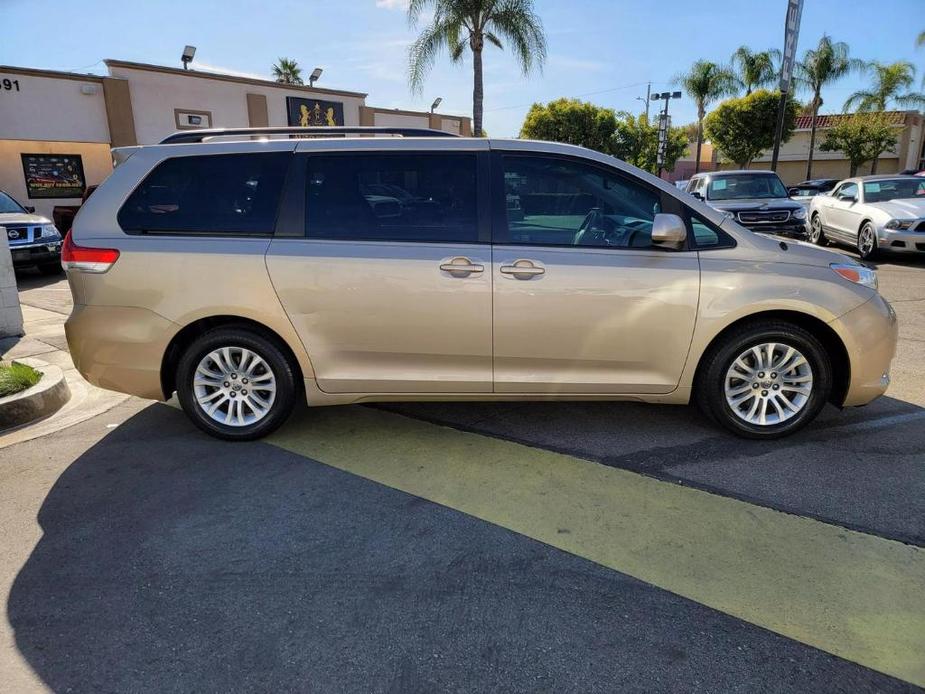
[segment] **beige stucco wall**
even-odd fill
[[[80,198],[42,199],[28,199],[20,153],[75,154],[81,155],[87,185],[96,185],[102,182],[112,170],[112,162],[109,143],[101,143],[19,140],[0,140],[0,188],[12,195],[17,201],[26,206],[34,206],[37,213],[52,219],[52,210],[55,205],[79,205]]]
[[[313,98],[344,103],[344,125],[359,125],[359,109],[365,98],[324,92],[222,80],[210,75],[197,76],[193,71],[187,74],[133,68],[111,64],[110,71],[113,76],[129,80],[136,134],[140,144],[155,143],[177,130],[174,109],[211,112],[212,127],[249,127],[247,93],[264,95],[267,100],[267,113],[270,126],[287,126],[286,96]]]
[[[0,140],[36,140],[94,142],[110,142],[103,88],[99,78],[78,79],[38,76],[13,68],[0,68],[0,80],[7,79],[19,81],[19,90],[4,90],[0,96]],[[93,93],[84,95],[82,88]]]

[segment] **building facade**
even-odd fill
[[[911,169],[925,169],[925,119],[917,110],[885,112],[896,130],[897,146],[881,154],[877,163],[877,173],[889,174]],[[790,139],[781,145],[777,170],[785,185],[794,185],[806,179],[812,116],[799,116],[796,120],[796,127]],[[841,179],[850,176],[850,163],[841,151],[827,152],[818,149],[825,138],[826,131],[851,114],[818,115],[815,148],[813,158],[812,177]],[[770,169],[771,152],[767,151],[753,161],[750,169]],[[870,174],[871,163],[867,163],[859,168],[858,175]],[[737,169],[737,165],[721,161],[718,168]]]
[[[379,108],[366,105],[367,93],[285,84],[265,80],[115,60],[105,60],[109,75],[102,76],[5,66],[0,66],[0,189],[49,218],[55,205],[78,205],[85,187],[99,184],[112,170],[110,147],[155,143],[177,130],[214,127],[246,127],[300,125],[369,125],[437,128],[460,135],[471,135],[470,119],[458,116]]]

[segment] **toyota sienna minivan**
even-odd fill
[[[742,437],[771,438],[795,432],[815,418],[827,401],[840,407],[866,404],[886,391],[897,337],[896,314],[878,293],[875,271],[833,252],[754,233],[674,187],[615,158],[574,146],[544,142],[454,137],[433,131],[345,128],[309,133],[296,128],[181,132],[156,145],[114,150],[119,165],[81,209],[61,253],[75,302],[65,330],[76,367],[92,384],[146,398],[177,398],[192,422],[212,436],[243,441],[268,434],[283,423],[299,400],[313,406],[384,401],[469,400],[621,400],[681,404],[693,401],[714,421]]]

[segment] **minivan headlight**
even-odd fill
[[[875,271],[865,266],[858,264],[853,264],[833,263],[830,266],[834,272],[843,278],[853,283],[858,284],[877,290],[878,286],[877,276]]]
[[[916,220],[912,220],[890,219],[884,226],[884,228],[892,230],[907,230],[913,225]]]
[[[61,238],[60,234],[54,224],[45,224],[41,226],[39,238],[43,240],[57,240]]]
[[[802,220],[806,218],[806,209],[801,206],[800,208],[793,210],[792,215],[794,219]]]

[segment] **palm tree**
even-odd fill
[[[731,59],[732,66],[738,70],[737,80],[741,87],[745,89],[748,96],[756,88],[770,85],[778,77],[778,69],[776,63],[781,59],[781,53],[777,49],[755,52],[743,45],[736,50]]]
[[[433,8],[433,18],[409,49],[409,73],[412,90],[421,92],[426,74],[443,48],[447,48],[453,62],[460,62],[467,46],[472,51],[474,80],[473,93],[473,128],[476,138],[482,135],[483,109],[483,79],[482,52],[486,41],[499,48],[503,48],[502,38],[511,44],[524,74],[528,74],[534,66],[541,68],[546,56],[546,42],[541,20],[533,10],[533,0],[410,0],[408,11],[409,24],[414,28],[427,8]]]
[[[925,106],[925,94],[905,91],[914,83],[916,70],[912,62],[900,61],[889,64],[873,61],[865,65],[865,70],[873,76],[872,89],[855,91],[845,102],[843,109],[847,111],[854,107],[859,111],[885,111],[891,102],[900,107],[912,107]]]
[[[303,85],[303,81],[301,77],[301,69],[295,60],[282,57],[278,59],[278,63],[273,65],[272,70],[274,78],[278,83],[296,85]]]
[[[816,48],[807,50],[804,54],[803,60],[795,65],[795,78],[797,86],[809,89],[812,93],[811,106],[811,130],[806,175],[807,180],[812,179],[812,170],[818,111],[822,104],[821,91],[823,87],[837,81],[851,72],[862,67],[864,62],[850,58],[848,45],[843,42],[833,42],[829,36],[823,35],[820,39]]]
[[[697,107],[697,140],[695,166],[695,173],[699,172],[703,135],[703,120],[706,114],[706,109],[709,104],[724,96],[733,94],[736,89],[736,78],[731,69],[706,60],[699,60],[692,65],[689,72],[676,77],[674,82],[680,84],[688,95],[694,99]]]

